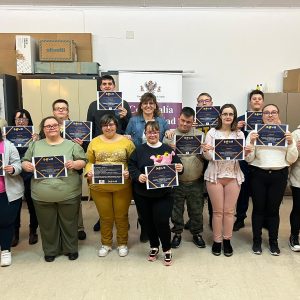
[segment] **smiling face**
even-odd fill
[[[224,108],[221,112],[221,117],[222,125],[230,125],[231,127],[232,122],[233,124],[234,116],[234,110],[232,108],[228,107],[226,108]]]
[[[70,119],[69,118],[69,109],[67,104],[63,102],[57,102],[54,106],[53,111],[53,115],[58,119],[62,121]]]
[[[263,95],[258,94],[254,94],[251,96],[250,103],[250,107],[251,111],[262,111],[263,106],[264,102],[264,100],[262,96]]]
[[[56,119],[49,118],[44,122],[43,129],[44,133],[46,137],[47,138],[51,138],[60,137],[60,128],[59,124]]]
[[[154,101],[152,100],[147,100],[149,101],[145,101],[141,103],[141,109],[145,115],[150,116],[154,116],[154,112],[156,108],[156,105]]]
[[[18,126],[28,126],[29,122],[29,120],[24,113],[23,115],[19,112],[17,112],[15,116],[15,125]]]
[[[145,135],[148,143],[152,145],[154,145],[159,142],[159,136],[160,134],[158,124],[155,122],[148,122],[145,129]]]
[[[279,112],[277,107],[273,105],[268,105],[264,107],[263,112],[263,123],[266,124],[280,124],[281,122],[279,116]]]
[[[105,124],[102,125],[102,130],[103,134],[107,139],[111,139],[116,135],[117,127],[114,121],[110,121],[109,123]]]
[[[106,92],[110,91],[114,91],[115,90],[115,86],[112,80],[107,79],[103,79],[100,85],[100,90]]]

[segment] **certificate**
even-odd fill
[[[255,142],[255,146],[270,146],[283,147],[287,147],[287,142],[285,136],[285,134],[288,130],[288,125],[284,125],[282,124],[278,125],[268,124],[261,124],[263,125],[256,124],[255,129],[255,130],[258,134],[259,135]]]
[[[178,178],[178,173],[175,168],[175,164],[171,164],[169,165],[162,165],[146,166],[145,169],[145,174],[147,175],[147,179],[146,183],[147,189],[153,189],[170,187],[177,186],[179,185]]]
[[[191,136],[185,135],[177,135],[175,136],[176,146],[175,153],[179,155],[201,154],[201,145],[203,142],[203,135],[195,135]]]
[[[244,160],[244,148],[245,140],[243,139],[215,139],[214,142],[214,147],[213,160],[218,161],[227,160]]]
[[[0,176],[5,176],[5,172],[3,168],[4,168],[4,155],[2,152],[0,155]]]
[[[6,140],[7,139],[13,143],[16,147],[28,147],[29,144],[32,140],[32,136],[34,132],[34,127],[32,126],[7,126],[3,128],[3,132],[6,136]]]
[[[124,165],[122,164],[93,164],[92,168],[93,174],[92,183],[95,184],[124,184],[124,175],[123,177]]]
[[[258,124],[263,124],[262,117],[262,112],[247,111],[245,114],[245,123],[246,121],[245,129],[246,131],[250,131],[255,130],[255,125]]]
[[[84,141],[91,141],[92,137],[92,122],[84,121],[86,122],[80,121],[75,121],[65,120],[64,123],[63,133],[63,137],[70,140],[75,140],[73,139],[78,138]]]
[[[97,110],[116,110],[123,106],[122,93],[123,92],[103,92],[99,91],[98,93],[97,91]]]
[[[34,178],[37,179],[52,178],[67,177],[67,170],[65,166],[65,156],[45,156],[43,157],[34,157],[32,158],[32,162],[35,168],[34,173]]]
[[[220,106],[205,106],[201,107],[196,107],[196,118],[197,128],[202,127],[210,126],[211,127],[215,127],[217,124],[218,118],[220,114]]]

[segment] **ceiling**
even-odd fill
[[[21,0],[0,0],[0,5],[6,5],[10,6],[14,5],[45,6],[85,6],[112,7],[116,6],[121,7],[169,7],[181,8],[196,7],[268,7],[300,7],[300,0],[122,0],[124,1],[118,0]]]

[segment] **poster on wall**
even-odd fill
[[[149,92],[153,93],[156,97],[162,114],[169,124],[170,128],[177,128],[176,122],[182,107],[182,73],[176,72],[139,72],[119,71],[119,91],[122,92],[122,98],[129,103],[132,113],[135,114],[138,108],[140,98],[144,93]]]

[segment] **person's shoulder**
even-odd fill
[[[89,109],[96,107],[97,109],[97,100],[95,100],[91,102],[89,106]]]
[[[245,113],[244,115],[240,115],[237,119],[237,121],[245,121]]]

